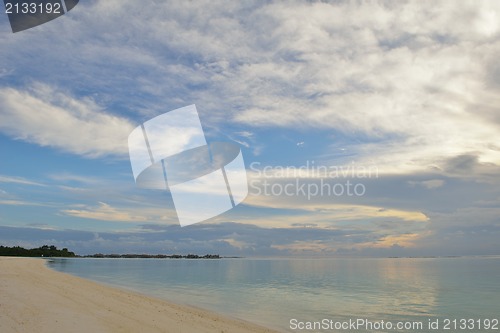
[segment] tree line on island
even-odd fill
[[[149,258],[172,259],[220,259],[221,257],[217,254],[207,254],[202,256],[194,254],[182,255],[172,254],[174,255],[155,254],[157,255],[145,254],[103,254],[99,253],[91,255],[80,256],[86,258]]]
[[[76,257],[75,253],[70,251],[66,247],[61,250],[57,249],[54,245],[48,246],[49,245],[44,245],[38,248],[26,249],[22,247],[18,246],[10,247],[0,246],[0,256],[30,257]]]
[[[57,249],[55,245],[47,246],[49,245],[44,245],[38,248],[27,249],[17,246],[12,247],[0,246],[0,256],[30,257],[54,257],[99,258],[148,258],[171,259],[219,259],[222,257],[217,254],[207,254],[202,256],[194,254],[182,255],[175,254],[171,255],[158,254],[154,255],[148,254],[103,254],[99,253],[91,255],[79,256],[65,248],[61,250]]]

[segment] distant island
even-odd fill
[[[18,246],[12,247],[0,246],[0,256],[32,257],[59,257],[82,258],[147,258],[170,259],[221,259],[222,257],[217,254],[198,255],[194,254],[181,255],[175,254],[170,255],[158,254],[154,255],[148,254],[103,254],[99,253],[91,255],[87,255],[81,256],[74,253],[65,248],[61,250],[57,249],[55,245],[47,246],[49,245],[44,245],[38,248],[28,249]],[[236,258],[235,256],[230,258]]]
[[[44,245],[38,248],[28,249],[19,246],[11,247],[0,246],[0,256],[30,257],[76,257],[75,253],[70,251],[66,247],[60,250],[53,246]]]
[[[220,259],[221,257],[217,254],[208,254],[201,256],[193,254],[183,255],[177,255],[175,254],[171,255],[155,254],[157,255],[145,254],[102,254],[97,254],[81,256],[78,257],[87,258],[149,258],[172,259]]]

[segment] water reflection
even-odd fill
[[[289,321],[292,317],[302,321],[316,321],[327,318],[339,321],[360,318],[376,321],[383,320],[389,321],[418,320],[425,322],[434,317],[467,316],[475,318],[488,316],[492,319],[499,304],[500,259],[483,260],[466,258],[444,259],[428,259],[393,258],[387,259],[245,259],[203,260],[106,259],[92,260],[73,259],[58,261],[52,264],[56,269],[109,283],[120,285],[181,303],[203,307],[247,320],[289,331]]]

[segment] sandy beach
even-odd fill
[[[120,332],[166,332],[187,333],[204,332],[211,333],[276,332],[247,322],[226,317],[207,311],[171,303],[132,292],[98,284],[98,283],[51,270],[46,266],[44,259],[0,257],[0,333],[19,332],[55,333]]]

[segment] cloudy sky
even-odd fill
[[[51,243],[81,253],[214,253],[250,256],[357,256],[478,255],[500,254],[500,35],[500,1],[383,1],[281,2],[84,0],[68,14],[43,25],[13,35],[6,14],[0,15],[0,244],[33,247]],[[169,192],[137,188],[129,160],[127,138],[133,129],[154,116],[195,103],[208,141],[228,141],[240,145],[248,174],[249,196],[237,208],[204,222],[181,228]]]

